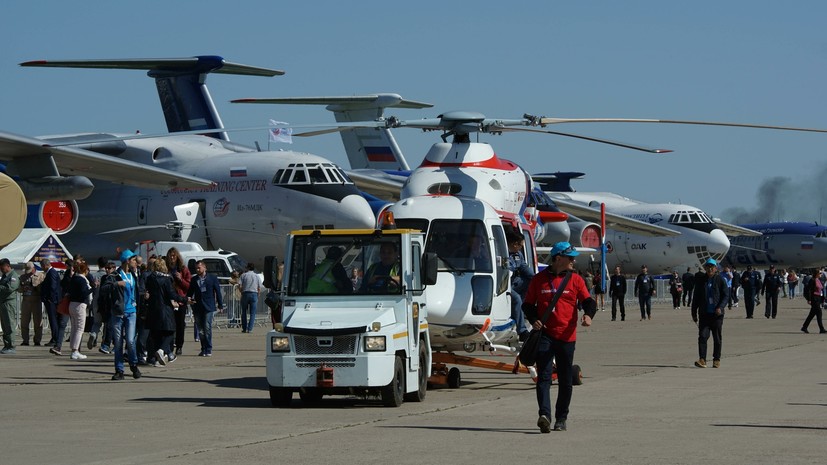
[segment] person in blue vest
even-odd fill
[[[212,356],[213,347],[211,341],[213,320],[216,310],[224,308],[221,291],[217,277],[207,273],[204,261],[199,260],[196,265],[196,275],[191,280],[187,295],[189,302],[192,307],[196,326],[200,335],[201,352],[197,355],[208,357]]]
[[[722,348],[722,329],[724,314],[729,298],[729,290],[724,279],[718,272],[718,262],[710,257],[703,265],[706,273],[706,281],[700,280],[696,281],[695,292],[691,312],[693,321],[698,324],[698,344],[699,358],[695,363],[695,367],[706,368],[707,350],[707,342],[711,333],[713,340],[713,368],[719,368]]]

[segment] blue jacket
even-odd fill
[[[61,299],[61,289],[59,272],[53,267],[45,272],[44,280],[41,284],[41,302],[49,302],[56,305]]]
[[[193,305],[193,311],[202,312],[215,312],[219,308],[224,307],[218,280],[215,275],[207,273],[202,283],[201,277],[194,275],[191,280],[189,288],[187,293],[187,297],[192,297],[195,302]]]

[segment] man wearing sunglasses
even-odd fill
[[[565,431],[572,393],[572,369],[578,319],[577,303],[580,302],[584,311],[581,325],[589,327],[597,309],[596,302],[590,295],[587,285],[581,276],[574,271],[575,257],[580,254],[567,242],[558,242],[551,249],[551,262],[547,268],[532,278],[522,307],[526,317],[534,329],[542,330],[537,356],[538,380],[536,384],[536,392],[539,409],[539,417],[537,425],[542,433],[549,433],[551,429],[550,385],[553,367],[556,362],[558,381],[558,394],[555,409],[555,420],[553,430],[558,431]],[[554,308],[548,308],[561,286],[566,275],[570,277]]]

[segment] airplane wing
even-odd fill
[[[649,236],[679,236],[680,232],[667,228],[636,220],[612,213],[606,212],[606,224],[607,228]],[[600,223],[600,211],[591,207],[573,201],[562,199],[552,196],[552,200],[557,204],[560,209],[584,220]]]
[[[730,237],[739,236],[761,236],[762,233],[754,230],[731,224],[722,222],[715,220],[715,222],[726,235]]]
[[[76,175],[138,187],[156,189],[166,189],[172,187],[202,187],[211,185],[212,181],[113,157],[82,149],[66,146],[52,147],[42,140],[0,131],[0,160],[9,162],[9,168],[17,175],[26,179],[54,176]]]
[[[372,169],[358,169],[356,170],[347,170],[346,172],[360,190],[367,192],[379,198],[395,201],[399,200],[402,187],[407,177],[399,175],[395,175]]]

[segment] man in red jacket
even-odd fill
[[[589,327],[597,309],[595,300],[590,296],[588,287],[581,276],[573,271],[575,258],[579,253],[567,242],[557,242],[551,250],[551,264],[544,270],[536,275],[530,283],[523,306],[526,317],[534,329],[542,329],[537,358],[538,380],[536,386],[536,393],[539,409],[539,417],[537,425],[543,433],[551,432],[550,389],[553,365],[556,361],[558,381],[558,393],[555,410],[554,431],[565,431],[572,393],[572,371],[578,315],[577,303],[580,302],[584,311],[581,325]],[[567,284],[554,308],[549,308],[551,302],[567,274],[571,275]],[[546,318],[545,326],[541,321],[548,311],[552,313]]]

